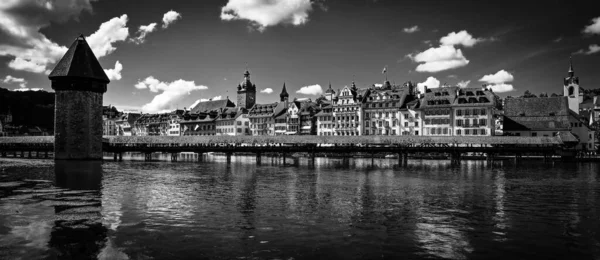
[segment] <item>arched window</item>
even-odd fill
[[[573,96],[574,94],[574,88],[572,85],[570,88],[569,86],[568,93],[569,96]]]

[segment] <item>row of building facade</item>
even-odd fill
[[[250,73],[246,70],[243,81],[237,86],[237,103],[228,99],[200,102],[190,108],[162,114],[112,113],[111,107],[105,108],[105,135],[160,135],[171,136],[242,135],[308,135],[331,136],[388,135],[445,136],[490,136],[499,135],[552,136],[562,131],[574,134],[587,149],[595,149],[594,132],[590,127],[593,123],[583,117],[587,116],[592,122],[599,114],[600,106],[590,108],[585,116],[580,115],[581,110],[579,105],[585,103],[581,98],[578,80],[571,68],[564,82],[564,95],[560,97],[542,98],[509,98],[503,101],[488,87],[475,88],[447,87],[418,89],[411,81],[397,86],[386,80],[383,84],[360,89],[353,83],[335,91],[330,84],[324,94],[315,100],[307,99],[290,99],[284,83],[279,102],[262,104],[256,103],[256,85],[250,81]]]

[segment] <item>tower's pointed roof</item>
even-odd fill
[[[51,80],[63,77],[85,78],[90,79],[105,83],[109,83],[110,81],[90,47],[81,33],[76,39],[65,54],[58,63],[52,72],[48,76]]]
[[[335,94],[336,92],[332,89],[331,82],[329,82],[329,86],[327,90],[326,91],[327,94]]]
[[[572,59],[570,56],[570,62],[569,71],[567,72],[571,73],[569,74],[574,73],[574,71],[572,63]]]
[[[284,81],[282,92],[280,93],[280,97],[282,98],[286,97],[290,97],[289,96],[288,92],[287,94],[286,85]]]

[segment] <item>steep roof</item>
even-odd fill
[[[510,98],[505,100],[504,121],[503,130],[508,131],[539,130],[547,131],[560,130],[566,130],[570,128],[572,121],[580,122],[579,116],[568,108],[568,101],[567,97],[550,97],[548,98]]]
[[[442,88],[431,88],[427,89],[422,101],[420,103],[421,108],[440,107],[447,107],[451,106],[455,102],[457,95],[457,91],[460,87],[444,87]]]
[[[79,35],[58,63],[52,72],[48,76],[50,80],[57,79],[63,77],[70,77],[92,79],[104,83],[109,83],[110,81],[85,39],[83,35]]]
[[[491,91],[487,89],[475,88],[460,88],[457,95],[455,100],[453,106],[496,106],[496,95]]]
[[[190,110],[190,113],[208,112],[213,111],[217,111],[221,109],[223,109],[227,107],[235,107],[235,104],[228,99],[224,99],[226,100],[214,100],[201,102],[197,104],[194,108]]]
[[[283,102],[274,102],[276,103],[264,104],[256,104],[250,109],[249,114],[250,117],[255,117],[272,116],[276,107],[278,107],[279,104],[283,104]]]
[[[504,112],[505,116],[513,117],[516,116],[524,116],[541,117],[553,115],[554,116],[564,116],[568,115],[568,101],[567,97],[549,97],[547,98],[507,98],[505,101]]]

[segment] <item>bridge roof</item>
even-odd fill
[[[563,144],[562,139],[555,137],[532,137],[510,136],[490,136],[486,137],[468,136],[445,137],[437,136],[331,136],[111,136],[106,138],[112,143],[179,143],[184,144],[207,143],[297,143],[304,144],[308,143],[319,144],[358,144],[356,143],[374,144],[470,144],[476,145],[481,144],[489,145],[493,144],[538,145],[558,145]]]

